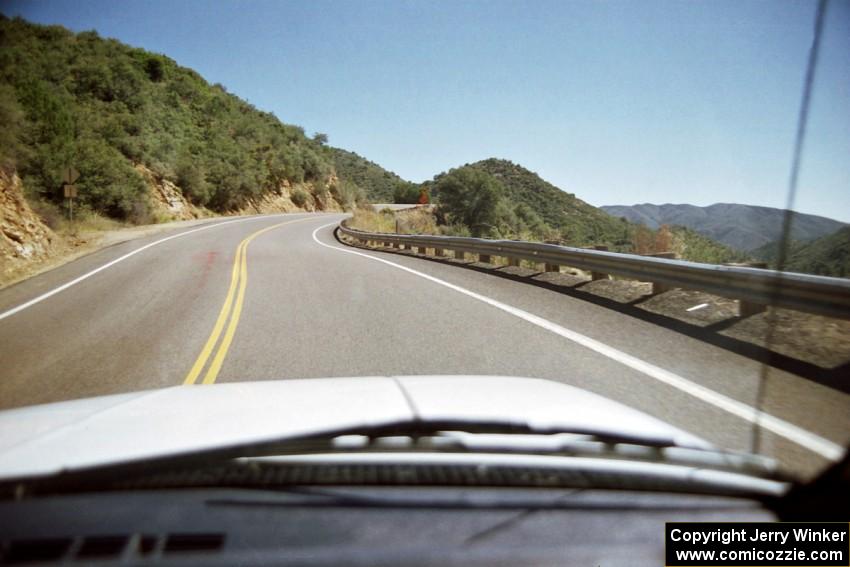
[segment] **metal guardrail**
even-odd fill
[[[514,265],[520,260],[546,264],[546,271],[558,271],[560,266],[569,266],[591,272],[596,280],[609,274],[653,283],[653,293],[659,293],[673,287],[697,290],[739,300],[741,315],[747,315],[761,311],[768,305],[850,320],[850,279],[809,275],[755,268],[704,264],[679,260],[576,248],[557,245],[531,242],[443,236],[390,234],[365,232],[350,228],[342,221],[339,231],[365,245],[378,244],[401,248],[415,248],[422,254],[433,248],[435,256],[443,256],[446,250],[454,251],[456,257],[463,257],[467,254],[477,254],[481,262],[490,262],[491,257],[505,257]]]

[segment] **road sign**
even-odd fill
[[[79,178],[80,174],[77,170],[72,167],[67,167],[62,170],[62,179],[64,183],[68,184],[72,184]]]
[[[75,198],[78,196],[77,189],[76,185],[65,184],[64,187],[64,198]]]

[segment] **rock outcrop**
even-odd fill
[[[304,211],[309,212],[333,211],[338,212],[344,209],[334,197],[334,192],[338,179],[333,174],[319,191],[313,182],[291,184],[285,179],[275,191],[266,192],[261,198],[251,201],[250,204],[238,210],[235,214],[260,214],[296,212]],[[300,192],[305,200],[301,206],[296,205],[292,197],[294,192]]]
[[[26,266],[46,259],[56,252],[59,238],[31,209],[24,196],[21,181],[16,172],[0,169],[0,284],[11,279]]]
[[[149,187],[149,197],[153,211],[159,221],[178,220],[190,220],[208,216],[205,212],[189,203],[180,190],[175,184],[168,180],[158,176],[151,170],[143,164],[137,164],[133,166],[143,178]]]

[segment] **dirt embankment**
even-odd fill
[[[151,225],[126,225],[88,213],[90,218],[69,223],[60,218],[51,223],[52,229],[32,208],[25,198],[21,180],[13,170],[0,170],[0,288],[47,270],[106,246],[148,235],[177,226],[190,225],[218,215],[204,208],[195,206],[186,199],[178,186],[141,164],[133,166],[147,183]],[[293,185],[284,181],[277,190],[266,194],[262,198],[230,214],[239,215],[309,211],[342,211],[344,207],[334,198],[337,180],[333,175],[323,186],[315,186],[312,182]]]
[[[125,226],[120,223],[92,215],[84,220],[71,223],[59,218],[52,218],[53,229],[32,208],[25,197],[22,183],[15,171],[0,169],[0,288],[7,286],[67,262],[105,246],[164,230],[175,225],[172,221],[193,221],[214,215],[187,202],[173,183],[157,177],[146,167],[137,164],[136,168],[147,182],[152,218],[162,224],[135,226]]]
[[[27,270],[31,265],[41,263],[62,252],[65,248],[62,238],[44,224],[40,217],[34,213],[24,197],[21,180],[15,172],[0,168],[0,286],[15,279]]]
[[[288,180],[282,181],[276,191],[267,192],[259,199],[253,200],[246,206],[237,211],[236,214],[262,214],[300,212],[340,212],[344,210],[340,203],[335,199],[334,194],[338,179],[334,174],[326,182],[319,186],[312,182],[291,184]]]

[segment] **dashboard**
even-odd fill
[[[577,489],[457,487],[296,486],[275,490],[205,488],[113,491],[51,495],[0,503],[0,564],[195,565],[603,565],[662,565],[664,560],[664,522],[669,521],[774,521],[777,517],[760,502],[744,498],[634,491]]]

